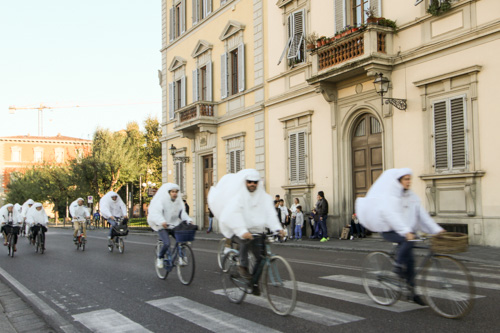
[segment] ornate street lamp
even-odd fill
[[[376,78],[373,83],[375,87],[376,92],[381,96],[381,105],[383,106],[385,99],[385,104],[390,104],[401,110],[406,111],[407,107],[407,103],[406,99],[386,98],[383,97],[389,90],[390,81],[381,73],[376,74]]]
[[[189,157],[182,156],[180,157],[175,157],[177,149],[172,143],[171,146],[169,149],[175,163],[175,161],[180,161],[184,163],[190,162],[189,161]]]

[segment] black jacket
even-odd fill
[[[327,200],[324,198],[323,198],[317,202],[316,205],[316,209],[317,213],[319,216],[323,216],[328,215],[328,209],[329,209]]]

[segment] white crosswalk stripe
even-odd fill
[[[358,285],[363,285],[363,279],[359,277],[350,276],[344,275],[332,275],[330,276],[319,277],[322,279]],[[466,298],[467,295],[463,293],[455,291],[451,293],[449,292],[432,288],[426,289],[431,293],[433,297],[448,299],[461,299]],[[416,291],[417,294],[422,294],[422,288],[417,286]],[[486,297],[481,295],[474,295],[473,298],[481,298]]]
[[[326,326],[333,326],[362,320],[365,318],[333,310],[298,301],[294,310],[290,315],[296,317]],[[263,297],[259,297],[252,295],[247,295],[244,302],[253,304],[262,307],[270,308],[267,300]],[[224,289],[212,290],[212,292],[217,295],[225,295]]]
[[[123,332],[140,333],[153,333],[149,330],[148,330],[139,324],[131,320],[119,313],[111,309],[106,309],[73,315],[73,318],[84,325],[91,331],[97,333],[119,333]]]
[[[199,326],[213,332],[246,332],[251,333],[255,332],[259,333],[274,332],[280,332],[243,318],[238,317],[226,312],[218,310],[200,303],[178,296],[156,300],[148,301],[147,303],[158,308]]]

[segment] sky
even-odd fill
[[[18,110],[13,114],[9,113],[9,106],[24,107],[36,107],[41,104],[58,108],[43,111],[43,136],[62,135],[86,139],[90,139],[98,126],[116,131],[125,128],[128,122],[135,121],[141,125],[149,114],[161,120],[161,88],[158,82],[158,71],[161,67],[161,0],[0,0],[0,136],[38,135],[38,110]],[[87,107],[69,107],[78,105]]]

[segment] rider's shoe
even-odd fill
[[[157,258],[156,263],[156,267],[161,269],[161,268],[165,267],[164,266],[163,262],[165,260],[162,258]]]
[[[16,252],[17,250],[15,243],[13,246],[13,251]]]
[[[419,304],[417,305],[425,306],[427,305],[423,299],[421,295],[414,294],[412,299],[414,303]]]
[[[187,258],[183,257],[179,257],[179,258],[178,262],[179,266],[186,266],[188,265]]]
[[[249,272],[247,267],[238,266],[238,272],[242,278],[249,280],[252,279],[252,276]]]
[[[74,237],[73,240],[76,244],[77,241],[77,237]]]
[[[404,270],[402,266],[398,264],[394,264],[393,269],[392,271],[401,278],[404,279],[405,277]]]
[[[261,296],[261,293],[260,288],[258,284],[257,284],[253,286],[252,294],[256,296]]]
[[[8,242],[6,240],[4,243],[4,246],[7,246],[8,244]]]
[[[320,240],[320,242],[324,242],[328,241],[328,239],[324,237]]]
[[[231,248],[229,247],[224,247],[224,254],[226,254],[231,251]]]

